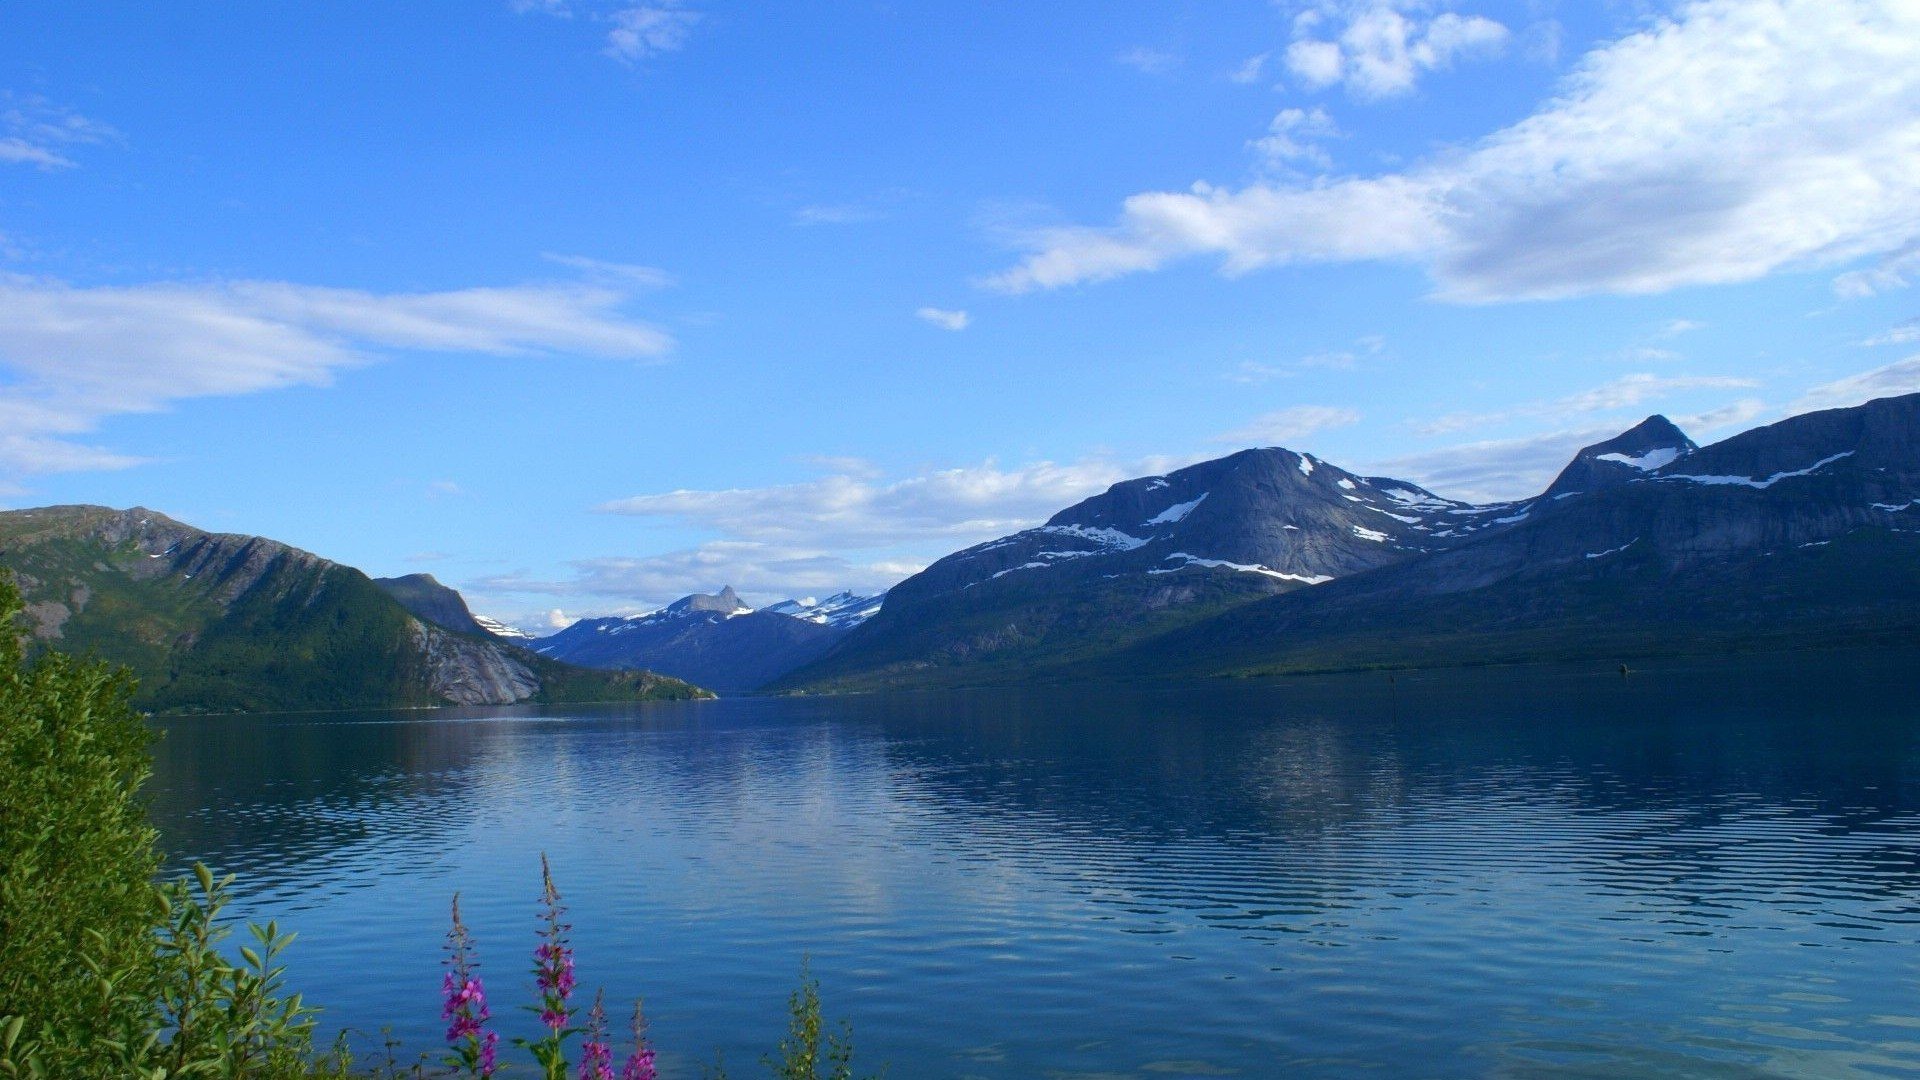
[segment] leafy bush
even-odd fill
[[[133,682],[120,670],[47,652],[27,664],[13,625],[21,609],[13,583],[0,578],[0,924],[0,1017],[8,1018],[5,1058],[29,1042],[37,1047],[38,1059],[53,1075],[114,1075],[156,1030],[156,982],[159,972],[152,936],[162,905],[151,882],[159,864],[153,830],[136,795],[150,768],[148,729],[129,703]],[[25,1066],[0,1064],[0,1076],[20,1072]]]

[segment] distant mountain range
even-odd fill
[[[1405,481],[1359,476],[1287,449],[1251,450],[1158,477],[1127,481],[1058,514],[1045,525],[948,556],[889,591],[883,609],[824,656],[776,681],[774,689],[815,691],[976,684],[1038,678],[1159,677],[1547,659],[1599,659],[1863,641],[1920,644],[1920,394],[1790,418],[1702,449],[1658,415],[1579,454],[1540,497],[1479,507],[1443,499]]]
[[[472,617],[457,594],[423,575],[376,583],[357,570],[265,538],[204,532],[149,510],[62,506],[0,513],[0,567],[12,573],[26,601],[26,629],[35,643],[128,665],[140,680],[138,702],[150,710],[216,712],[701,697],[698,687],[648,672],[605,672],[558,662],[501,639]]]
[[[700,690],[821,692],[1076,679],[1140,679],[1563,659],[1622,661],[1636,657],[1861,643],[1920,645],[1920,393],[1791,418],[1702,448],[1659,415],[1579,453],[1538,497],[1478,506],[1441,497],[1405,480],[1360,475],[1285,448],[1251,449],[1159,476],[1124,481],[1032,528],[946,556],[883,595],[793,599],[754,610],[731,590],[691,595],[646,615],[586,619],[538,640],[472,613],[457,592],[424,574],[373,581],[355,570],[263,538],[204,533],[149,511],[66,506],[0,513],[0,564],[19,579],[35,639],[129,664],[142,679],[143,703],[161,710],[236,710],[689,696]]]
[[[715,595],[693,594],[657,611],[637,616],[585,619],[531,644],[540,654],[574,664],[609,669],[643,668],[669,674],[724,692],[751,691],[820,657],[880,608],[881,598],[842,593],[824,600],[787,600],[757,611],[742,602],[730,586]]]

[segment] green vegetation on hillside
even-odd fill
[[[128,668],[138,681],[133,704],[154,712],[260,712],[447,705],[416,619],[379,585],[358,570],[261,538],[204,533],[147,511],[116,511],[92,507],[58,507],[0,514],[0,568],[16,578],[38,635],[30,650],[53,648]],[[518,665],[539,682],[531,701],[540,703],[682,699],[708,695],[690,684],[644,672],[606,672],[575,668],[481,635],[459,635],[496,667]]]

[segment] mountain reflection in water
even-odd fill
[[[853,1020],[860,1059],[904,1077],[1391,1075],[1822,1076],[1920,1073],[1920,711],[1910,690],[1913,654],[1835,654],[1657,666],[1622,677],[1615,667],[1486,670],[1155,687],[1090,687],[673,704],[171,720],[159,751],[154,808],[170,851],[237,872],[246,914],[279,917],[303,935],[290,954],[297,985],[329,1010],[321,1028],[394,1029],[413,1047],[436,1049],[439,947],[454,890],[479,941],[498,1015],[518,1031],[540,851],[550,852],[577,929],[582,983],[618,1001],[645,994],[667,1076],[692,1076],[718,1049],[746,1073],[777,1037],[803,956],[823,982],[830,1014]]]

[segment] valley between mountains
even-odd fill
[[[862,691],[1088,679],[1153,679],[1555,660],[1619,662],[1641,657],[1855,645],[1914,645],[1920,635],[1920,394],[1792,417],[1703,448],[1658,415],[1579,453],[1538,497],[1493,505],[1464,504],[1394,478],[1359,475],[1306,453],[1266,447],[1115,485],[1032,528],[950,554],[881,595],[796,599],[754,610],[727,587],[640,616],[586,619],[539,639],[472,613],[458,593],[424,574],[383,580],[268,539],[203,532],[149,511],[57,506],[0,513],[0,562],[22,587],[33,640],[126,663],[140,676],[145,705],[156,710],[223,711],[687,697],[706,693]]]

